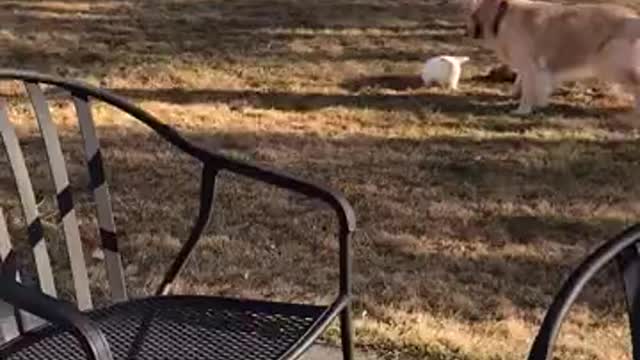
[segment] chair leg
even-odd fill
[[[630,329],[632,340],[633,360],[640,360],[640,255],[636,246],[631,246],[623,251],[618,257],[618,264],[623,277],[624,287],[626,298]]]
[[[352,314],[351,305],[349,304],[341,313],[340,317],[341,331],[341,340],[342,344],[343,360],[353,360],[353,335],[352,318]]]

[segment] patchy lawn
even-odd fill
[[[508,84],[484,82],[478,77],[495,65],[493,56],[464,38],[458,11],[448,0],[275,0],[21,1],[0,1],[2,66],[29,68],[83,79],[125,95],[208,148],[276,166],[342,190],[357,210],[359,230],[354,240],[357,345],[386,354],[385,359],[522,359],[545,311],[564,278],[586,253],[640,216],[640,163],[639,122],[619,120],[617,114],[629,108],[628,99],[613,98],[605,88],[586,83],[562,88],[547,111],[527,119],[508,116],[515,103],[508,95]],[[327,303],[337,288],[337,244],[329,211],[318,204],[225,174],[214,224],[177,284],[176,291]],[[197,208],[198,168],[135,122],[106,107],[98,106],[95,112],[107,162],[130,290],[135,294],[151,294],[169,260],[185,238]],[[566,359],[629,359],[627,329],[620,286],[613,266],[588,288],[564,326],[557,354]],[[12,98],[12,119],[18,126],[46,221],[52,252],[62,255],[45,157],[30,111],[16,95],[21,89],[11,83],[1,89]],[[59,123],[88,247],[95,243],[79,134],[67,102],[52,101],[55,120]],[[443,53],[469,55],[473,61],[465,68],[460,93],[421,87],[416,75],[424,58]],[[0,200],[10,216],[18,243],[21,220],[8,171],[0,171]],[[94,260],[92,270],[97,296],[105,298],[103,266]],[[61,290],[68,295],[69,272],[60,272]],[[0,168],[9,166],[2,156]],[[326,338],[337,340],[334,330]]]

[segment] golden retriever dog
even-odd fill
[[[483,45],[494,51],[499,60],[516,71],[518,75],[513,88],[520,98],[519,105],[512,113],[519,115],[529,115],[536,107],[545,107],[554,88],[563,82],[594,78],[621,85],[635,95],[635,110],[640,113],[640,19],[634,11],[626,7],[607,4],[566,5],[548,2],[527,0],[463,0],[469,12],[467,30],[472,37],[482,41]]]

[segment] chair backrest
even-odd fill
[[[60,222],[63,230],[73,281],[75,297],[79,309],[86,310],[93,307],[89,278],[67,170],[57,130],[52,120],[48,102],[41,85],[45,83],[56,85],[70,93],[79,124],[90,182],[90,188],[95,202],[97,225],[106,268],[107,279],[112,301],[121,301],[127,298],[121,258],[119,252],[108,184],[105,178],[101,154],[90,104],[90,92],[85,92],[82,86],[67,86],[63,83],[53,83],[44,78],[28,73],[4,72],[0,71],[0,79],[20,80],[24,84],[37,122],[47,155],[51,177],[55,186],[55,196]],[[0,98],[0,129],[1,139],[0,154],[5,153],[14,179],[26,228],[26,234],[34,259],[40,288],[43,292],[52,296],[58,296],[43,226],[30,176],[15,128],[9,116],[8,101]],[[15,316],[14,311],[6,304],[0,304],[0,343],[16,336],[21,331],[27,330],[37,324],[25,316]],[[4,261],[14,254],[15,248],[10,239],[7,223],[6,215],[0,208],[0,260]]]

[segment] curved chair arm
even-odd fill
[[[156,295],[162,295],[168,293],[170,285],[178,274],[200,238],[202,233],[209,223],[212,213],[215,194],[215,181],[220,170],[224,170],[310,197],[322,200],[334,209],[339,222],[340,279],[340,292],[342,296],[351,296],[351,266],[349,237],[355,231],[356,223],[355,213],[351,205],[342,194],[319,185],[299,179],[289,174],[265,167],[233,159],[220,155],[207,152],[209,160],[205,160],[201,177],[199,212],[188,239],[179,252],[156,291]]]
[[[528,356],[528,360],[548,360],[552,358],[552,352],[560,327],[570,308],[584,287],[591,278],[608,263],[626,249],[634,245],[640,240],[640,224],[636,224],[602,245],[585,259],[567,279],[548,310],[538,333],[534,341]]]
[[[211,154],[213,157],[210,165],[215,167],[222,163],[225,170],[282,188],[302,194],[312,198],[319,199],[331,206],[337,214],[339,225],[340,288],[341,297],[351,297],[351,256],[349,240],[356,227],[356,220],[355,213],[351,205],[345,197],[337,191],[331,190],[326,187],[302,180],[286,173],[262,166]]]
[[[354,210],[350,204],[342,194],[321,185],[315,184],[305,180],[300,179],[284,172],[267,167],[254,164],[226,157],[219,154],[208,153],[211,158],[211,166],[216,167],[266,183],[285,189],[296,192],[309,197],[319,199],[331,206],[336,212],[340,221],[340,225],[344,227],[350,232],[354,231],[356,226],[356,220]]]
[[[12,276],[4,275],[0,277],[0,287],[3,291],[0,294],[0,299],[17,308],[24,310],[50,322],[57,325],[67,326],[71,328],[73,335],[77,338],[84,349],[92,360],[114,360],[109,345],[104,335],[98,327],[87,317],[79,311],[71,304],[49,296],[36,289],[29,288],[15,281]]]

